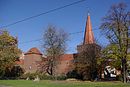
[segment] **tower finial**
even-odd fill
[[[90,15],[89,11],[88,13],[88,17]]]
[[[87,16],[91,15],[90,14],[90,11],[88,7]]]

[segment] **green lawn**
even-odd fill
[[[70,81],[49,81],[43,80],[39,82],[35,82],[30,80],[29,81],[23,80],[0,80],[0,87],[5,87],[5,86],[9,87],[7,86],[12,87],[130,87],[130,83],[124,84],[121,82],[82,82],[76,81],[78,82]]]

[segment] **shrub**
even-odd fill
[[[62,75],[61,76],[57,76],[56,79],[59,80],[66,80],[68,78],[66,76]]]
[[[116,80],[121,81],[122,81],[122,75],[117,75]]]
[[[52,76],[43,74],[39,74],[39,78],[42,80],[53,80],[56,79]]]
[[[59,76],[53,77],[55,76],[48,75],[42,74],[44,75],[40,74],[40,76],[39,76],[41,80],[66,80],[67,78],[68,77],[61,75],[63,76]]]
[[[31,80],[35,79],[37,76],[37,74],[41,81],[42,80],[66,80],[67,78],[68,77],[61,75],[63,76],[59,76],[55,77],[50,75],[47,75],[39,73],[25,73],[27,74],[23,74],[20,78],[22,79],[26,79],[29,78]]]
[[[25,73],[27,74],[23,74],[20,78],[21,79],[25,79],[29,78],[30,80],[35,79],[37,74],[35,73]]]
[[[78,79],[82,79],[82,77],[78,74],[76,70],[74,70],[67,73],[67,78],[73,78]]]

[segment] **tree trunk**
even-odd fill
[[[127,82],[126,77],[126,59],[124,57],[122,60],[122,71],[123,83],[126,83]]]

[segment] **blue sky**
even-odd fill
[[[62,29],[68,33],[73,33],[81,31],[84,31],[85,27],[86,20],[87,16],[88,8],[90,13],[93,30],[95,38],[98,40],[99,44],[104,45],[108,44],[108,42],[104,35],[102,35],[99,29],[99,27],[101,24],[101,20],[107,13],[111,5],[116,3],[123,2],[127,3],[129,11],[130,9],[130,0],[87,0],[85,1],[80,3],[63,9],[50,13],[41,16],[36,18],[25,21],[9,27],[3,28],[6,29],[9,31],[11,35],[16,36],[18,37],[19,43],[18,45],[19,47],[23,52],[27,52],[29,49],[33,47],[37,47],[41,50],[42,50],[41,45],[42,42],[40,41],[35,41],[28,43],[22,43],[28,41],[37,39],[42,38],[44,31],[47,27],[49,25],[55,25],[57,28]],[[52,9],[72,3],[79,0],[0,0],[0,27],[17,21],[25,18],[28,17],[39,14],[40,13],[45,12]],[[75,53],[76,51],[76,46],[80,44],[82,42],[84,33],[76,33],[78,34],[73,34],[69,36],[68,46],[67,53]]]

